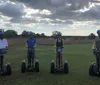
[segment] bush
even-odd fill
[[[16,31],[12,30],[8,30],[4,32],[4,36],[8,38],[17,37],[18,36]]]

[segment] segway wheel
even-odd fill
[[[54,62],[51,62],[50,71],[50,73],[54,73],[55,70],[55,66]]]
[[[41,71],[39,69],[39,61],[37,59],[35,63],[35,68],[36,72],[37,72]]]
[[[94,68],[94,64],[92,64],[89,68],[89,75],[91,76],[95,76]]]
[[[26,69],[26,63],[24,61],[21,66],[21,73],[25,73]]]
[[[6,73],[7,75],[11,75],[12,73],[12,72],[10,64],[7,64],[6,67]]]
[[[68,65],[67,61],[65,61],[64,66],[64,73],[67,74],[68,74],[69,70],[68,67]]]

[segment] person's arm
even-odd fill
[[[93,53],[95,56],[96,54],[96,45],[95,40],[92,47]]]
[[[8,48],[8,42],[5,38],[5,46],[7,50]]]
[[[92,50],[96,49],[96,47],[95,40],[92,47]]]
[[[37,43],[35,38],[35,42],[34,47],[36,47],[36,43]]]
[[[56,47],[57,38],[54,42],[54,47]]]
[[[27,45],[28,41],[27,39],[26,44],[26,48],[28,48],[28,43]]]
[[[62,39],[63,47],[64,49],[64,39]]]

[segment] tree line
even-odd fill
[[[22,37],[24,37],[24,38],[29,36],[29,31],[24,30],[19,36],[18,33],[14,30],[8,30],[4,31],[3,29],[4,33],[4,36],[8,38]],[[63,38],[72,38],[76,40],[79,39],[92,39],[90,40],[95,39],[96,35],[93,33],[92,33],[87,36],[63,36]],[[41,33],[35,33],[35,35],[34,36],[38,38],[44,37],[48,37],[55,38],[56,35],[58,31],[53,31],[51,36],[44,35],[46,34],[44,33],[39,34]],[[0,30],[1,30],[1,29],[0,28]]]
[[[14,30],[7,30],[5,31],[4,32],[4,37],[8,38],[12,38],[23,37],[28,37],[29,35],[29,31],[24,30],[21,34],[19,34]],[[35,33],[34,36],[37,37],[48,37],[43,33],[39,34],[41,33]]]

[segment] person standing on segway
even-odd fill
[[[32,66],[34,69],[34,63],[35,51],[36,39],[34,38],[34,34],[36,33],[30,32],[29,33],[29,37],[26,42],[27,52],[28,65],[27,69],[28,68],[29,70]]]
[[[98,52],[100,54],[99,51],[100,53],[100,30],[97,30],[98,37],[96,37],[95,41],[94,41],[92,49],[93,49],[93,53],[96,57],[97,70],[97,73],[100,73],[100,69],[99,71],[100,67],[99,69],[100,58],[99,60],[100,55],[98,55]]]
[[[8,43],[6,39],[4,37],[4,32],[0,31],[0,71],[3,71],[4,63],[4,54],[6,54],[6,50],[8,49]]]
[[[64,40],[62,38],[62,33],[60,32],[57,33],[57,38],[55,43],[56,51],[56,68],[63,68],[62,61],[62,50],[64,47]],[[60,59],[60,65],[59,67],[58,54],[58,48],[61,48]]]

